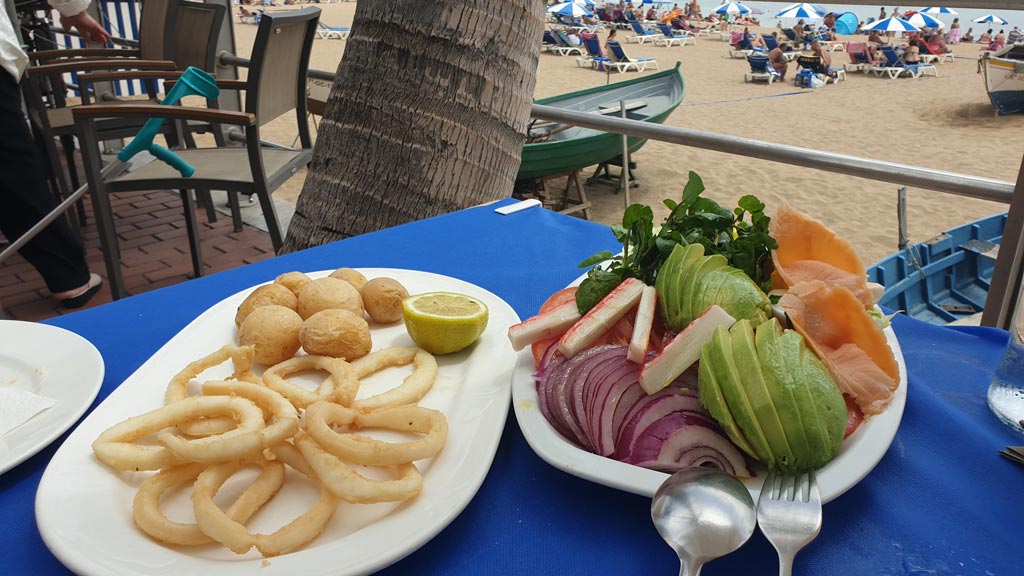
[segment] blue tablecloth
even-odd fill
[[[1024,515],[1024,468],[997,456],[997,450],[1008,444],[1024,444],[1024,439],[1000,424],[987,408],[985,397],[989,376],[1006,343],[1006,332],[980,328],[947,329],[899,317],[894,322],[909,372],[909,396],[899,434],[876,470],[846,494],[825,507],[823,532],[795,560],[798,574],[925,574],[1018,575],[1024,572],[1024,551],[1018,547]],[[367,235],[232,270],[52,320],[90,339],[103,354],[107,370],[98,404],[156,350],[202,311],[230,294],[288,271],[357,267],[390,267],[426,270],[467,280],[502,296],[524,318],[535,313],[546,296],[578,276],[577,263],[600,249],[617,249],[609,228],[536,208],[502,217],[489,207],[481,207]],[[485,483],[467,509],[434,539],[383,574],[673,574],[678,561],[650,524],[650,500],[590,483],[550,467],[530,450],[510,413],[502,442]],[[67,572],[44,546],[35,526],[33,504],[39,478],[60,441],[0,477],[0,574],[58,574]],[[706,575],[776,574],[776,552],[758,532],[740,551],[705,566]]]

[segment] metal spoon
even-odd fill
[[[715,469],[695,467],[676,472],[659,487],[652,501],[651,515],[656,528],[665,541],[675,550],[680,560],[680,576],[698,576],[704,563],[736,550],[750,538],[756,525],[756,513],[754,503],[747,488],[734,477]]]

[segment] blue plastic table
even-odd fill
[[[1006,342],[1006,332],[982,328],[947,329],[899,317],[894,323],[908,365],[909,389],[906,411],[896,439],[876,469],[853,489],[825,507],[823,532],[796,559],[797,574],[877,575],[914,574],[1018,575],[1024,573],[1024,553],[1019,546],[1024,514],[1024,468],[996,455],[999,448],[1024,441],[990,415],[985,398],[989,376]],[[535,208],[507,216],[495,214],[492,207],[479,207],[264,261],[59,318],[50,322],[86,336],[102,353],[108,371],[97,404],[164,343],[201,312],[228,295],[291,270],[320,270],[344,266],[411,268],[449,275],[480,285],[507,300],[524,319],[536,312],[545,297],[578,276],[577,263],[598,250],[617,248],[609,228]],[[649,520],[650,500],[577,479],[546,464],[530,450],[511,415],[487,480],[465,511],[432,541],[382,573],[387,574],[675,574],[676,556],[661,540]],[[0,575],[47,575],[67,572],[44,546],[35,526],[33,504],[39,478],[60,441],[0,477]],[[740,551],[705,566],[705,575],[777,574],[776,552],[758,532]]]

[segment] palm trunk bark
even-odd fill
[[[310,167],[283,250],[289,252],[510,196],[518,168],[531,108],[544,13],[542,0],[364,0],[357,4],[352,31],[329,96]]]

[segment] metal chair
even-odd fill
[[[274,250],[279,251],[284,241],[270,194],[312,159],[312,145],[306,114],[306,72],[320,11],[317,7],[266,16],[259,23],[247,80],[222,80],[217,82],[220,89],[245,90],[244,112],[150,104],[90,105],[75,108],[74,114],[113,298],[125,297],[119,258],[119,250],[109,194],[113,192],[130,192],[160,190],[181,190],[193,268],[196,276],[202,276],[203,266],[194,203],[185,189],[230,191],[257,196],[262,208]],[[178,155],[196,169],[193,176],[185,179],[167,165],[157,162],[109,180],[102,179],[97,126],[100,119],[160,117],[171,120],[216,122],[242,129],[246,146],[178,150]],[[260,127],[292,110],[295,115],[301,148],[261,145]]]

